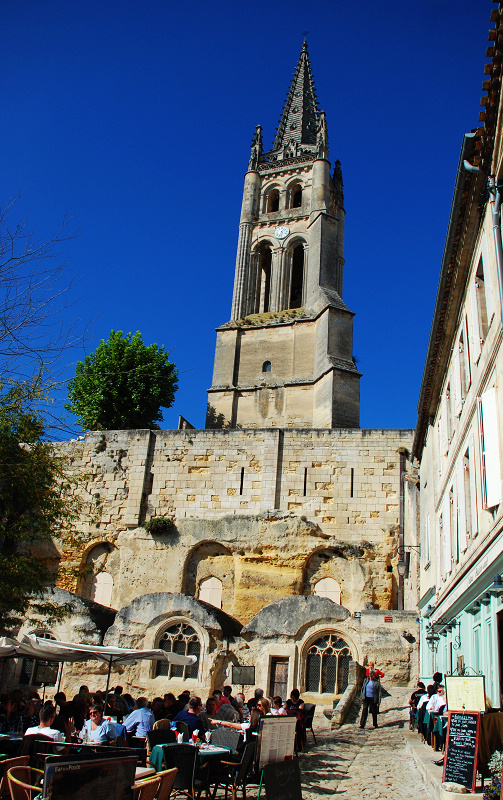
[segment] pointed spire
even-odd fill
[[[310,62],[307,47],[307,41],[304,39],[300,55],[274,141],[272,152],[288,149],[290,155],[296,155],[300,150],[302,145],[317,145],[317,134],[320,127],[320,117]]]

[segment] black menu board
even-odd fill
[[[442,782],[453,782],[463,785],[470,791],[474,791],[475,787],[477,759],[477,752],[480,724],[480,713],[448,712],[448,723],[446,749]]]
[[[76,761],[67,761],[63,758],[49,760],[45,765],[44,788],[43,797],[49,800],[113,800],[133,800],[133,789],[137,758],[129,756],[119,756],[115,759]]]
[[[298,759],[268,764],[264,766],[263,773],[267,800],[302,800],[302,796],[300,772]]]

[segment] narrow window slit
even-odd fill
[[[350,497],[353,497],[354,495],[354,468],[351,468],[350,490]]]
[[[244,474],[245,471],[243,466],[241,469],[240,488],[240,495],[243,495]]]
[[[308,469],[309,468],[305,467],[304,473],[304,477],[303,496],[305,497],[307,493],[307,481]]]

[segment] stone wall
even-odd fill
[[[121,608],[135,598],[151,592],[185,592],[197,596],[201,580],[212,575],[223,581],[223,610],[246,623],[264,606],[275,599],[296,594],[312,594],[316,581],[323,577],[333,577],[341,586],[341,603],[351,611],[362,610],[366,605],[386,609],[397,606],[397,538],[400,521],[400,488],[399,451],[410,444],[410,431],[338,430],[296,430],[190,431],[132,431],[89,434],[84,441],[60,445],[76,472],[86,476],[85,486],[77,485],[83,501],[78,544],[63,553],[62,565],[77,569],[88,566],[87,576],[80,581],[67,570],[59,579],[63,587],[89,596],[93,575],[103,570],[112,574],[114,585],[111,606]],[[143,525],[154,517],[170,517],[175,525],[163,534],[148,533]]]

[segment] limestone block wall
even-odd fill
[[[104,570],[113,577],[112,607],[120,609],[137,597],[153,592],[181,592],[197,597],[201,581],[213,575],[223,582],[222,609],[245,623],[265,605],[284,596],[313,593],[318,579],[331,576],[341,586],[341,603],[352,612],[368,606],[385,609],[397,607],[397,551],[399,526],[408,524],[400,515],[400,451],[410,446],[411,431],[353,430],[260,430],[112,431],[87,435],[85,441],[61,445],[77,474],[86,475],[84,483],[75,483],[83,501],[83,512],[77,526],[77,542],[63,553],[62,565],[77,569],[88,566],[86,578],[73,577],[68,569],[61,575],[60,586],[90,596],[93,575]],[[162,534],[148,533],[144,523],[155,516],[173,519],[173,527]]]

